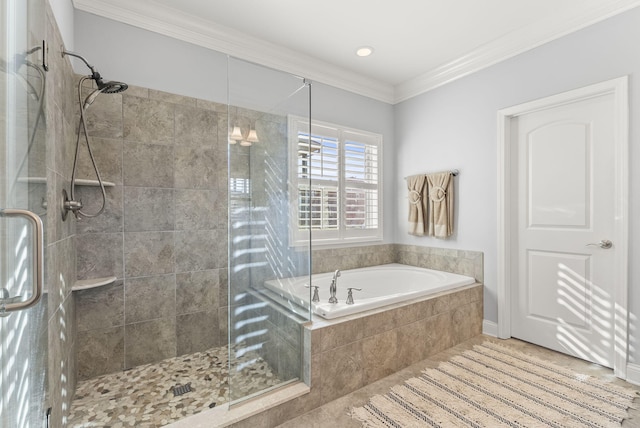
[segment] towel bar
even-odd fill
[[[459,175],[460,171],[458,169],[454,169],[450,171],[451,175],[455,176]],[[404,177],[405,181],[408,177]],[[426,173],[425,175],[427,175]]]

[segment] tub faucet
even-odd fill
[[[340,270],[336,270],[334,273],[332,281],[330,287],[330,294],[329,303],[333,304],[338,303],[338,301],[336,297],[337,287],[337,278],[341,276],[341,274]]]

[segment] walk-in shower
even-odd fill
[[[129,86],[125,83],[114,81],[109,81],[105,82],[100,74],[85,58],[78,54],[70,51],[62,50],[62,56],[71,56],[80,59],[91,71],[90,75],[81,77],[78,82],[77,90],[80,115],[71,179],[70,190],[70,195],[63,189],[63,199],[64,197],[62,217],[65,221],[69,211],[73,212],[75,216],[79,219],[83,217],[90,218],[98,216],[105,210],[107,198],[104,183],[102,179],[91,148],[90,141],[85,114],[87,110],[100,94],[115,94],[125,91]],[[88,152],[102,195],[102,204],[100,209],[95,213],[88,213],[82,210],[83,206],[82,200],[76,200],[76,177],[81,136],[84,134]],[[83,88],[86,80],[93,80],[98,88],[93,89],[83,101]]]
[[[101,83],[88,90],[85,82],[83,105],[94,101],[85,118],[94,156],[107,186],[107,207],[99,218],[87,218],[76,224],[78,280],[115,276],[113,284],[74,291],[79,381],[69,415],[70,426],[81,426],[104,414],[99,423],[112,424],[120,417],[133,426],[141,421],[162,425],[231,401],[232,405],[295,381],[309,381],[301,325],[309,320],[309,310],[291,309],[290,302],[279,300],[263,291],[264,280],[282,281],[310,274],[310,246],[292,247],[287,236],[299,201],[297,186],[289,186],[289,170],[295,168],[300,144],[297,130],[290,129],[290,115],[309,118],[310,85],[299,77],[231,58],[223,65],[229,76],[217,75],[219,87],[227,86],[228,99],[207,100],[136,86],[121,95],[99,97]],[[79,181],[77,194],[88,207],[100,207],[98,192]],[[85,151],[79,159],[78,179],[95,178]],[[235,127],[241,140],[231,138]]]

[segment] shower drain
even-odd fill
[[[191,384],[192,383],[188,383],[184,385],[182,385],[178,384],[178,385],[171,387],[172,393],[173,391],[174,396],[179,396],[187,393],[192,391]]]

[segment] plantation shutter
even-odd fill
[[[291,145],[292,151],[295,155],[295,175],[291,180],[296,186],[293,192],[297,194],[296,207],[296,214],[293,218],[291,231],[294,242],[308,240],[308,231],[311,227],[314,243],[322,245],[326,244],[382,239],[380,204],[381,197],[380,168],[381,139],[379,135],[353,130],[349,130],[325,123],[313,123],[310,136],[308,122],[301,119],[293,120],[290,124],[295,132],[290,134],[293,141]]]

